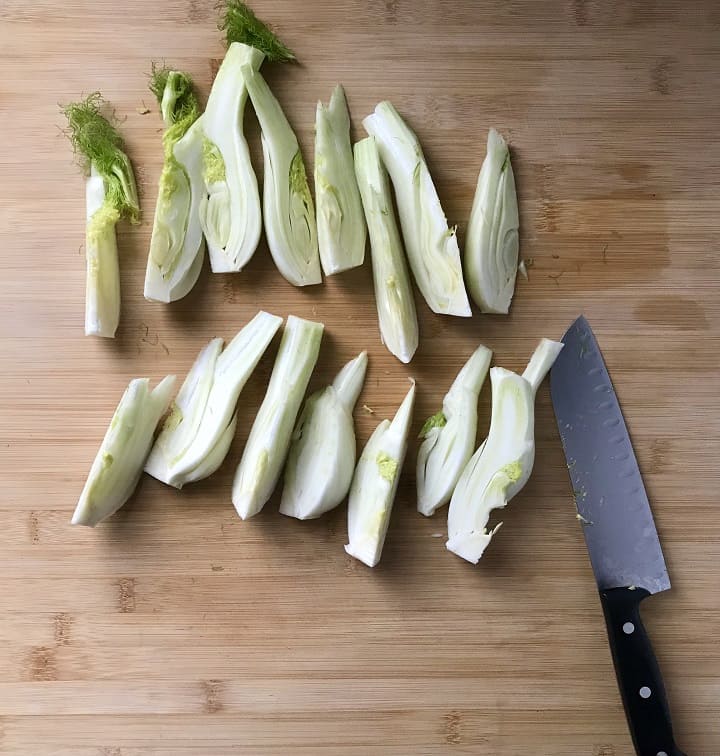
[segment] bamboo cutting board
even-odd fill
[[[0,753],[16,756],[142,756],[482,754],[488,756],[627,756],[631,747],[615,682],[601,614],[546,388],[538,393],[536,466],[533,479],[503,514],[504,525],[477,569],[444,549],[445,513],[428,520],[414,512],[413,441],[381,564],[373,572],[345,555],[345,508],[305,524],[279,516],[276,496],[259,517],[241,523],[229,502],[231,478],[272,367],[273,346],[242,394],[238,438],[219,474],[180,493],[146,477],[126,509],[96,530],[69,527],[71,512],[116,403],[130,377],[186,373],[201,346],[216,334],[229,339],[260,308],[322,320],[327,330],[311,389],[319,387],[362,348],[370,351],[370,368],[356,416],[360,444],[380,419],[393,414],[413,375],[419,390],[414,431],[436,410],[457,369],[480,341],[495,350],[495,364],[521,370],[540,336],[555,338],[583,311],[598,334],[628,420],[673,580],[673,590],[648,601],[645,613],[667,684],[679,745],[693,756],[720,754],[720,567],[718,439],[720,176],[720,14],[716,2],[455,2],[397,0],[327,3],[256,0],[255,9],[298,54],[301,65],[263,68],[311,160],[315,102],[341,81],[346,87],[356,133],[377,101],[390,98],[418,132],[450,222],[458,222],[461,245],[490,125],[509,137],[520,196],[522,256],[533,259],[528,281],[519,280],[511,317],[446,318],[432,315],[420,299],[421,347],[410,367],[396,362],[379,343],[369,264],[309,290],[293,289],[275,271],[264,243],[243,275],[204,275],[188,299],[169,307],[143,301],[142,284],[161,157],[160,118],[145,81],[153,58],[190,71],[204,99],[224,51],[211,0],[76,2],[4,0],[0,3],[0,288],[0,609]],[[58,106],[97,88],[115,105],[143,195],[144,223],[120,229],[123,313],[114,342],[83,337],[83,183],[59,128]],[[259,171],[258,127],[251,114],[247,126]],[[480,428],[488,427],[488,389],[481,398]]]

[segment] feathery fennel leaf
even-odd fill
[[[140,210],[133,171],[129,159],[123,150],[123,141],[116,129],[100,112],[106,102],[99,92],[94,92],[81,101],[60,108],[68,121],[68,127],[65,132],[69,139],[84,171],[88,174],[92,165],[103,178],[106,185],[106,201],[122,215],[126,216],[134,223],[140,223]]]
[[[218,27],[225,32],[228,46],[234,42],[240,42],[262,51],[270,62],[286,62],[296,60],[296,56],[271,30],[267,25],[257,18],[251,9],[245,4],[237,0],[227,0],[218,4],[222,11],[222,16]]]
[[[174,141],[178,140],[198,117],[200,112],[191,77],[186,73],[153,63],[149,79],[149,88],[155,96],[160,107],[163,118],[169,131],[176,125],[183,124],[182,130],[174,132]]]

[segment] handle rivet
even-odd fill
[[[622,627],[623,632],[628,635],[632,634],[634,632],[635,628],[634,624],[631,622],[625,622]]]
[[[640,688],[639,693],[640,697],[644,699],[648,699],[651,696],[652,692],[650,688],[646,686],[644,686]]]

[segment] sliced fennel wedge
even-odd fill
[[[507,314],[513,296],[518,265],[519,247],[519,217],[515,183],[508,146],[502,136],[492,128],[488,135],[486,156],[481,169],[468,226],[464,258],[467,284],[473,299],[483,312]]]
[[[356,445],[352,413],[363,385],[367,366],[367,352],[362,352],[359,356],[344,366],[331,385],[308,398],[293,433],[284,476],[284,485],[280,509],[280,513],[303,520],[315,518],[337,506],[346,496],[350,487],[356,460]]]
[[[350,120],[343,86],[337,85],[333,91],[328,107],[318,102],[316,113],[315,170],[315,184],[317,211],[317,230],[320,258],[324,274],[328,276],[362,265],[364,260],[366,237],[365,221],[355,175],[352,146],[350,139]]]
[[[492,352],[484,346],[479,346],[461,370],[443,400],[442,410],[427,420],[420,434],[424,440],[418,452],[416,475],[418,512],[430,517],[440,507],[448,503],[462,472],[473,453],[476,438],[478,397],[489,369]]]
[[[402,119],[391,103],[383,102],[376,106],[375,111],[362,122],[368,133],[376,139],[381,158],[390,175],[394,187],[403,235],[411,267],[417,284],[429,306],[436,313],[469,317],[471,311],[464,284],[458,244],[455,229],[449,228],[417,137]]]
[[[134,491],[142,473],[145,460],[151,447],[156,426],[169,405],[175,382],[175,376],[167,376],[151,392],[147,378],[132,380],[123,395],[114,414],[94,461],[71,521],[75,525],[94,526],[114,513],[123,506]]]
[[[391,513],[407,448],[415,395],[415,385],[414,380],[410,389],[392,421],[385,419],[377,427],[368,441],[360,457],[353,478],[348,499],[348,544],[344,547],[347,553],[370,567],[374,567],[379,562],[385,541]]]
[[[282,323],[282,319],[262,310],[245,326],[223,350],[223,341],[219,338],[214,339],[201,351],[178,394],[171,411],[157,439],[145,466],[146,472],[161,481],[178,488],[187,483],[205,478],[217,470],[224,460],[234,436],[237,421],[235,411],[240,393]]]
[[[67,133],[76,155],[88,177],[86,183],[86,283],[85,334],[113,338],[120,318],[120,293],[119,268],[115,227],[122,216],[134,223],[139,223],[140,211],[134,174],[129,159],[123,150],[123,143],[117,129],[100,113],[105,104],[99,92],[90,95],[83,101],[65,106],[62,110],[68,121]]]
[[[203,170],[204,190],[199,209],[201,226],[206,238],[211,268],[214,273],[238,272],[249,262],[259,243],[262,223],[258,187],[243,129],[244,112],[247,99],[247,92],[241,70],[244,64],[259,68],[264,59],[263,52],[238,42],[230,45],[213,83],[202,122],[203,138]]]
[[[244,66],[257,71],[266,57],[270,61],[290,61],[295,56],[246,5],[235,0],[227,0],[219,27],[225,30],[228,50],[213,83],[203,118],[203,176],[205,186],[200,206],[200,220],[207,243],[212,272],[236,272],[242,270],[252,257],[258,245],[262,226],[261,209],[257,181],[251,162],[243,127],[247,91],[242,71]]]
[[[163,137],[164,163],[160,179],[143,295],[148,299],[163,302],[172,302],[186,295],[195,284],[201,271],[204,249],[204,242],[198,209],[204,192],[203,171],[203,134],[201,124],[198,120],[200,113],[190,77],[182,72],[153,67],[150,86],[159,103],[166,129]]]
[[[486,527],[492,510],[505,507],[510,499],[522,489],[529,478],[533,467],[535,450],[534,429],[534,407],[536,391],[562,348],[561,343],[543,339],[536,350],[523,376],[498,367],[491,369],[492,401],[491,421],[488,436],[464,468],[451,499],[448,517],[448,549],[470,562],[477,563],[500,524],[489,532]]]
[[[395,220],[387,173],[381,163],[376,143],[373,137],[369,137],[355,144],[355,170],[370,237],[372,267],[377,310],[382,341],[392,354],[404,363],[410,362],[418,346],[419,332],[414,299],[399,232]]]
[[[290,283],[298,287],[321,283],[321,276],[314,205],[310,192],[304,163],[297,139],[281,107],[262,75],[250,66],[242,66],[242,72],[246,86],[260,125],[265,171],[263,191],[264,226],[269,248],[278,270]]]
[[[317,360],[324,327],[321,323],[309,321],[289,315],[285,326],[279,350],[263,403],[258,411],[233,482],[232,501],[240,517],[246,519],[258,513],[270,497],[277,483],[287,455],[293,429],[310,377]]]

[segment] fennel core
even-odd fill
[[[309,187],[304,161],[300,149],[298,149],[291,161],[289,173],[289,182],[291,191],[293,195],[297,196],[307,211],[312,213],[313,209],[313,202]]]
[[[376,461],[381,477],[390,483],[393,483],[398,469],[398,462],[386,453],[381,451],[377,454]]]
[[[216,145],[206,137],[204,137],[202,146],[203,156],[203,175],[205,182],[209,185],[226,181],[226,169],[224,160]]]
[[[433,428],[443,428],[447,423],[447,418],[441,409],[435,414],[427,418],[423,425],[418,437],[420,439],[425,439]]]

